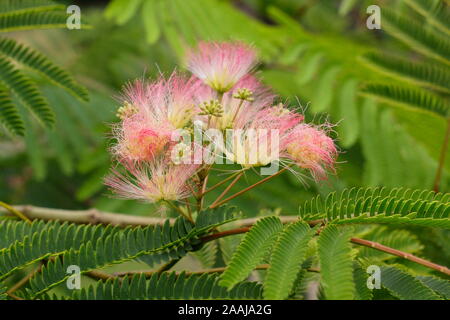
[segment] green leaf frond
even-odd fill
[[[297,275],[296,271],[303,262],[305,258],[308,243],[314,235],[316,230],[304,222],[300,221],[289,226],[282,232],[273,249],[271,257],[270,266],[267,272],[264,284],[264,297],[267,299],[283,299],[287,298],[292,289]]]
[[[278,217],[271,216],[260,220],[247,232],[243,240],[235,251],[231,260],[226,270],[221,276],[220,285],[224,286],[230,289],[238,283],[246,278],[254,268],[258,265],[268,252],[278,235],[283,228],[283,225]]]
[[[388,189],[386,188],[371,188],[363,187],[347,189],[340,193],[333,192],[324,198],[319,196],[310,201],[308,201],[299,208],[299,215],[304,220],[324,219],[337,224],[364,224],[379,223],[416,225],[445,228],[450,230],[450,223],[448,218],[450,213],[450,193],[438,193],[428,190],[416,190],[401,188]]]
[[[0,252],[0,278],[5,278],[14,271],[35,262],[51,256],[55,257],[43,268],[42,272],[31,279],[30,284],[34,296],[38,296],[51,288],[64,281],[70,276],[67,272],[67,268],[72,265],[78,265],[82,273],[114,264],[136,259],[145,255],[154,263],[180,258],[190,251],[194,251],[201,247],[200,236],[218,226],[234,219],[234,209],[222,207],[211,212],[206,211],[199,214],[196,226],[183,218],[177,218],[172,226],[168,220],[162,225],[122,229],[115,227],[96,225],[77,225],[68,223],[50,222],[46,223],[36,222],[29,224],[25,222],[5,221],[0,225],[1,235],[0,242],[3,248]]]
[[[422,15],[427,19],[427,22],[448,35],[450,35],[450,14],[444,4],[444,1],[435,1],[435,4],[428,0],[405,0],[405,3]]]
[[[383,266],[381,269],[380,279],[381,281],[381,285],[389,291],[393,295],[398,298],[402,300],[442,300],[442,298],[438,295],[431,289],[419,280],[415,278],[411,275],[398,268],[391,266]]]
[[[450,66],[450,42],[446,36],[427,30],[419,23],[414,21],[410,18],[397,14],[389,10],[385,9],[383,11],[383,28],[389,33],[415,50],[424,55],[442,62]]]
[[[450,281],[446,280],[432,276],[417,276],[416,278],[443,298],[449,301],[450,297]]]
[[[404,86],[379,83],[368,83],[360,90],[360,94],[366,96],[370,96],[382,101],[392,104],[398,105],[411,108],[418,108],[432,112],[446,118],[450,116],[450,104],[446,99],[420,88],[411,86]]]
[[[6,300],[7,298],[7,293],[6,295],[7,288],[3,287],[0,287],[0,300]]]
[[[0,251],[0,279],[7,277],[13,272],[32,263],[52,256],[56,256],[71,249],[75,250],[79,249],[82,245],[88,242],[95,242],[98,238],[116,234],[120,230],[116,228],[86,225],[76,225],[67,223],[51,222],[47,223],[39,222],[34,222],[30,224],[23,222],[3,222],[0,226],[2,233],[2,249]]]
[[[363,56],[362,59],[368,66],[377,71],[396,78],[407,81],[414,84],[434,89],[447,94],[450,94],[450,70],[447,66],[423,62],[413,61],[406,59],[378,53],[370,53]]]
[[[42,74],[55,83],[68,91],[82,100],[87,101],[88,99],[88,93],[86,89],[78,84],[76,82],[69,73],[53,63],[45,56],[29,47],[23,45],[12,39],[4,38],[0,38],[0,53]]]
[[[201,299],[261,299],[262,293],[262,286],[255,282],[243,282],[239,283],[230,291],[223,287],[218,285],[219,278],[215,275],[204,274],[200,275],[187,275],[186,273],[176,274],[174,271],[169,273],[154,274],[147,280],[144,275],[136,275],[129,277],[119,279],[109,280],[97,284],[74,292],[71,299],[78,300],[155,300],[167,299],[176,300]]]
[[[321,287],[326,298],[333,300],[344,300],[353,299],[355,294],[355,286],[353,280],[353,266],[350,240],[352,229],[339,228],[333,225],[329,225],[319,234],[318,245],[318,250],[320,263],[321,277]]]
[[[0,121],[14,134],[22,136],[24,135],[25,125],[21,117],[19,112],[14,104],[14,103],[10,94],[10,90],[0,82]]]
[[[67,14],[64,12],[60,12],[46,11],[42,12],[28,11],[22,11],[24,12],[10,13],[0,15],[0,32],[7,32],[40,29],[67,28]]]
[[[371,290],[367,287],[368,274],[356,260],[353,265],[353,279],[355,286],[355,294],[354,298],[357,300],[371,300],[373,296],[373,294]]]
[[[65,8],[65,6],[49,0],[2,0],[0,3],[0,15],[15,13],[34,12],[48,11],[57,10],[61,10]]]
[[[42,123],[48,127],[52,127],[55,120],[54,114],[43,95],[39,91],[35,83],[30,79],[21,71],[18,69],[2,55],[0,53],[0,80],[4,82],[25,104],[42,122]]]

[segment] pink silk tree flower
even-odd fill
[[[161,77],[156,81],[149,83],[139,80],[134,82],[125,89],[124,96],[124,100],[134,107],[137,113],[144,121],[158,129],[158,125],[170,126],[174,129],[179,129],[183,128],[190,123],[197,110],[196,109],[200,102],[200,97],[204,96],[207,90],[203,85],[201,81],[194,77],[188,78],[175,72],[167,79]]]
[[[227,134],[232,134],[230,147],[226,148],[225,155],[228,159],[243,166],[244,168],[265,166],[275,161],[280,161],[280,157],[287,144],[289,136],[294,128],[303,120],[304,117],[281,106],[273,106],[275,107],[265,108],[256,113],[253,118],[253,121],[249,121],[242,129],[228,130]]]
[[[248,45],[240,42],[200,42],[196,50],[190,50],[187,55],[187,68],[196,76],[219,93],[224,93],[228,91],[243,77],[253,70],[256,64],[256,51]]]
[[[186,77],[175,72],[167,80],[162,77],[151,83],[139,80],[129,85],[124,92],[125,105],[119,109],[118,115],[123,120],[115,128],[113,132],[118,144],[111,149],[119,159],[138,161],[149,161],[172,146],[172,139],[178,134],[178,130],[190,125],[197,110],[200,99],[209,94],[212,90],[195,77]]]
[[[142,162],[143,161],[152,161],[157,156],[165,151],[170,146],[171,142],[172,131],[169,127],[161,125],[149,125],[145,122],[135,118],[124,119],[121,125],[114,130],[115,136],[117,143],[112,149],[113,153],[121,160]]]
[[[152,203],[160,201],[177,201],[191,196],[191,189],[188,184],[190,183],[189,179],[198,171],[200,165],[190,164],[184,164],[176,165],[161,157],[160,159],[150,162],[139,164],[129,162],[123,164],[129,173],[123,174],[113,169],[113,174],[105,178],[105,184],[120,198],[141,200],[145,202]]]
[[[329,170],[334,171],[334,167],[337,155],[337,150],[333,140],[324,131],[307,124],[300,124],[290,134],[286,142],[285,156],[295,162],[299,167],[308,169],[316,180],[322,180],[326,179],[326,171]]]
[[[267,87],[262,85],[260,81],[252,75],[247,75],[240,80],[230,91],[224,94],[220,103],[221,104],[222,114],[218,117],[212,117],[208,120],[208,116],[201,116],[200,119],[204,122],[209,124],[209,128],[219,129],[219,130],[244,128],[248,124],[253,122],[258,113],[265,108],[269,108],[272,106],[275,96]],[[217,99],[217,94],[213,93],[210,97],[210,99]]]

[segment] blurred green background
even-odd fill
[[[110,125],[116,120],[115,113],[121,102],[117,98],[123,85],[136,78],[153,77],[160,72],[168,74],[175,68],[182,69],[183,50],[201,40],[243,40],[252,44],[258,49],[261,59],[259,77],[281,95],[280,100],[305,110],[306,120],[319,123],[328,120],[337,124],[335,137],[341,151],[336,175],[319,185],[308,179],[303,184],[290,174],[285,174],[235,200],[246,216],[253,216],[263,209],[280,211],[284,214],[295,214],[302,202],[317,195],[354,186],[380,186],[432,189],[446,127],[446,119],[426,110],[384,103],[361,94],[360,87],[366,81],[398,81],[372,69],[360,57],[371,51],[394,53],[414,62],[423,59],[418,53],[382,30],[369,30],[366,26],[366,8],[372,4],[409,14],[419,20],[420,16],[399,0],[372,1],[284,0],[117,0],[114,1],[58,1],[80,6],[82,18],[91,27],[83,30],[38,30],[7,33],[9,37],[30,45],[73,74],[89,90],[90,102],[82,102],[35,74],[30,75],[38,83],[56,114],[56,126],[52,129],[45,129],[28,113],[22,112],[26,125],[25,137],[16,137],[0,127],[0,200],[9,203],[71,209],[94,208],[107,211],[144,215],[155,215],[155,208],[151,205],[111,198],[101,181],[111,166],[108,150],[110,144]],[[450,151],[447,151],[440,191],[449,191]],[[255,181],[258,177],[249,175],[236,189]]]

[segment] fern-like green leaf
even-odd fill
[[[384,29],[398,39],[422,54],[440,61],[448,65],[450,64],[450,41],[445,37],[435,32],[427,30],[420,24],[416,22],[411,18],[409,18],[395,14],[389,10],[385,9],[383,11],[383,29]]]
[[[6,300],[7,298],[7,293],[6,295],[7,288],[3,287],[0,287],[0,300]]]
[[[427,190],[417,190],[398,188],[394,189],[380,188],[356,188],[346,189],[339,194],[331,193],[324,199],[319,196],[312,200],[307,202],[299,208],[300,217],[305,220],[324,219],[339,224],[358,223],[362,224],[379,223],[418,225],[450,229],[450,222],[448,218],[450,214],[450,193],[437,193]]]
[[[328,225],[320,234],[318,241],[318,249],[321,273],[321,285],[326,299],[333,300],[348,300],[353,299],[355,292],[355,286],[353,280],[353,264],[352,260],[350,239],[352,230],[350,229],[339,228],[334,225]]]
[[[13,133],[17,135],[23,136],[25,128],[24,127],[24,123],[10,95],[10,90],[2,84],[0,84],[0,121]]]
[[[54,114],[48,105],[47,101],[40,93],[36,85],[25,75],[19,70],[14,67],[12,63],[7,60],[3,55],[0,55],[0,79],[22,100],[46,126],[51,127],[55,123]]]
[[[299,221],[287,227],[281,234],[273,250],[269,269],[268,269],[264,284],[264,299],[274,299],[278,300],[285,299],[291,291],[299,269],[305,257],[308,243],[315,233],[315,229],[310,228],[305,222]]]
[[[15,224],[13,221],[13,226],[9,228],[6,226],[7,230],[13,231],[16,236],[21,234],[25,235],[23,239],[17,240],[7,248],[0,251],[0,279],[4,279],[16,270],[46,258],[59,255],[71,249],[76,250],[86,243],[95,242],[100,237],[105,237],[120,231],[116,228],[87,225],[61,224],[58,222],[50,222],[45,224],[37,223],[33,223],[30,228],[21,226],[24,222]],[[11,231],[7,234],[11,235]]]
[[[232,213],[231,209],[222,208],[217,215],[212,214],[208,210],[199,214],[195,227],[185,219],[179,217],[172,226],[167,219],[163,226],[150,226],[143,228],[128,228],[107,236],[98,238],[95,242],[91,241],[84,242],[79,248],[66,251],[56,259],[48,263],[41,272],[30,280],[30,285],[33,297],[39,296],[55,286],[67,280],[70,276],[67,272],[67,268],[72,265],[80,266],[81,274],[110,265],[124,262],[145,256],[157,262],[166,261],[172,259],[178,259],[195,249],[201,244],[200,237],[220,225],[230,221]]]
[[[420,281],[416,279],[412,276],[405,272],[397,268],[392,266],[388,267],[383,266],[381,269],[381,282],[382,286],[389,290],[389,292],[398,298],[402,300],[443,300],[429,288]]]
[[[57,12],[49,11],[41,12],[31,11],[27,10],[27,11],[9,13],[0,15],[0,32],[7,32],[29,30],[39,29],[62,28],[67,28],[67,15],[63,12]]]
[[[450,298],[450,281],[448,280],[441,279],[433,276],[418,276],[416,278],[428,287],[434,291],[445,299],[449,300]]]
[[[6,14],[17,13],[32,12],[30,11],[36,12],[58,10],[63,10],[66,6],[47,0],[2,0],[0,3],[0,15]]]
[[[373,296],[371,291],[368,287],[367,285],[368,275],[359,264],[360,263],[355,262],[353,268],[353,278],[355,285],[355,299],[358,300],[371,300]]]
[[[412,108],[417,108],[429,111],[444,117],[450,117],[450,107],[448,101],[436,95],[422,89],[410,86],[404,86],[376,83],[368,83],[362,88],[360,92],[362,95],[375,97],[377,99],[389,103]]]
[[[405,0],[406,4],[408,5],[422,15],[427,18],[427,22],[448,35],[450,35],[450,15],[446,9],[443,1],[435,1],[434,4],[428,0]]]
[[[42,74],[58,85],[59,85],[84,101],[88,101],[88,93],[86,89],[75,82],[75,80],[65,71],[56,65],[43,55],[36,51],[19,43],[12,39],[0,38],[0,52],[6,56],[17,61],[22,64]]]
[[[392,56],[388,56],[376,53],[368,53],[362,59],[367,65],[375,70],[399,79],[430,88],[446,93],[450,93],[450,69],[444,65],[440,65],[414,61]]]
[[[305,299],[305,293],[307,292],[309,283],[318,279],[319,273],[310,272],[306,269],[311,268],[315,257],[310,257],[305,260],[301,266],[301,269],[297,273],[295,281],[292,289],[289,295],[288,299],[292,299],[301,300]]]
[[[153,274],[150,279],[146,280],[144,275],[135,275],[129,278],[110,280],[103,282],[99,282],[94,288],[94,286],[74,292],[72,299],[79,300],[160,300],[165,299],[178,300],[201,299],[261,299],[262,293],[262,286],[254,282],[243,282],[239,283],[230,291],[223,287],[218,285],[219,278],[215,275],[201,274],[203,275],[186,275],[184,272],[178,275],[174,272],[171,273]]]
[[[278,217],[271,216],[260,220],[254,225],[246,235],[234,253],[232,258],[226,270],[221,276],[220,285],[231,288],[239,282],[245,279],[249,274],[265,256],[283,227],[282,223]]]
[[[0,252],[2,252],[15,243],[23,241],[25,237],[29,237],[36,233],[41,233],[48,229],[55,226],[60,224],[56,222],[46,222],[42,220],[34,220],[31,224],[23,221],[9,220],[5,220],[0,223]]]

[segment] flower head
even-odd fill
[[[188,52],[187,61],[187,67],[192,73],[211,87],[218,92],[223,93],[229,91],[238,81],[252,70],[256,64],[256,53],[252,47],[240,42],[201,42],[198,46],[197,50],[192,50]]]
[[[129,163],[124,164],[128,172],[127,174],[123,174],[116,171],[105,179],[105,184],[111,188],[119,197],[126,199],[136,199],[151,203],[162,201],[174,201],[186,198],[191,195],[188,184],[191,177],[195,174],[200,165],[186,164],[175,165],[161,158],[154,161],[141,164]]]
[[[118,143],[113,147],[113,151],[119,159],[127,161],[135,161],[139,162],[146,161],[152,161],[157,156],[165,151],[171,142],[172,129],[169,127],[161,125],[157,127],[153,126],[149,126],[135,118],[127,118],[115,130],[115,135]]]
[[[193,116],[197,111],[197,105],[201,102],[200,97],[205,96],[207,90],[199,80],[194,77],[188,78],[175,72],[167,79],[161,77],[156,81],[149,83],[142,81],[136,81],[127,87],[124,95],[127,102],[132,105],[137,112],[134,113],[150,126],[156,127],[160,125],[165,125],[170,126],[174,129],[182,128],[189,124]]]
[[[117,143],[112,151],[121,159],[139,161],[150,161],[161,153],[166,151],[171,145],[172,139],[177,134],[177,130],[189,126],[194,116],[198,111],[199,99],[209,93],[210,90],[194,77],[188,78],[174,72],[168,79],[161,78],[151,83],[139,80],[128,86],[125,90],[124,97],[125,101],[124,106],[119,109],[118,114],[122,121],[116,126],[114,132]]]
[[[300,167],[310,170],[314,178],[321,180],[326,178],[326,169],[334,170],[334,166],[337,152],[334,142],[330,137],[328,137],[325,131],[306,124],[300,124],[291,132],[286,142],[285,155],[296,163]]]
[[[243,78],[228,92],[223,95],[221,106],[222,111],[219,117],[213,117],[208,121],[203,117],[203,121],[209,123],[209,127],[221,130],[230,129],[241,129],[250,123],[253,122],[258,113],[263,109],[271,107],[275,96],[268,88],[264,86],[252,75],[248,75]],[[210,93],[215,97],[218,95],[215,93]]]
[[[290,171],[297,172],[290,166],[294,163],[300,167],[309,170],[317,180],[325,178],[327,170],[333,170],[337,154],[334,142],[327,134],[327,126],[317,127],[302,123],[303,115],[280,104],[274,105],[275,95],[251,73],[256,63],[256,53],[251,47],[240,42],[202,43],[188,54],[188,68],[195,76],[188,77],[175,72],[167,78],[161,77],[151,82],[139,80],[129,85],[125,90],[123,97],[124,103],[117,114],[120,119],[113,131],[117,143],[112,150],[118,162],[124,166],[125,172],[113,170],[113,174],[106,178],[105,183],[118,195],[123,198],[143,200],[147,202],[176,201],[198,193],[203,186],[201,180],[206,179],[210,164],[220,157],[241,165],[245,169],[253,167],[276,167],[278,171],[278,164],[287,165]]]
[[[277,111],[278,106],[262,109],[253,116],[253,121],[250,121],[241,129],[226,131],[231,133],[231,148],[226,149],[225,154],[228,159],[240,164],[244,167],[255,167],[267,165],[274,161],[280,160],[280,153],[285,147],[291,132],[303,119],[303,117],[293,112],[289,111],[281,115]]]

